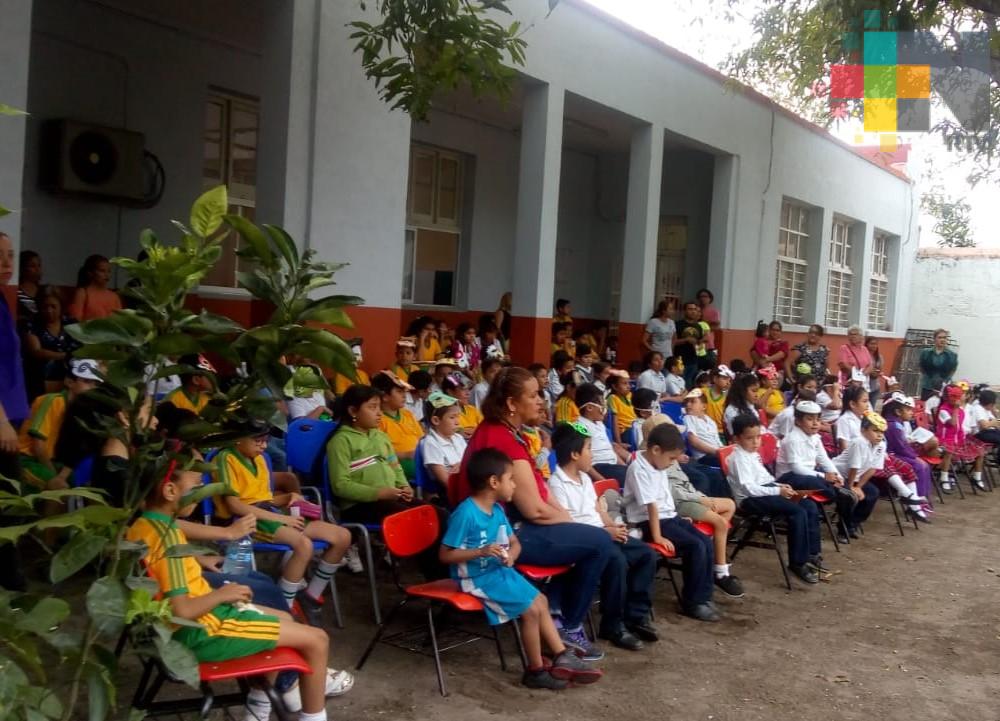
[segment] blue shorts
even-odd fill
[[[518,617],[532,604],[539,591],[518,572],[511,568],[504,566],[473,578],[458,579],[462,590],[482,600],[489,625],[499,625]]]

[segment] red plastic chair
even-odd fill
[[[653,550],[659,557],[659,567],[667,568],[668,578],[674,591],[676,597],[679,603],[683,603],[680,589],[674,576],[674,570],[681,570],[679,563],[679,557],[674,550],[669,551],[659,544],[647,543],[647,546]]]
[[[404,644],[404,638],[413,632],[403,632],[383,639],[384,633],[400,609],[416,598],[427,601],[427,630],[431,643],[440,692],[442,696],[447,696],[440,656],[441,652],[487,637],[480,634],[463,631],[464,639],[444,648],[439,648],[433,613],[441,603],[463,612],[483,612],[483,604],[480,599],[461,590],[458,581],[446,579],[405,586],[399,581],[397,559],[409,557],[421,553],[437,541],[439,526],[437,514],[431,505],[422,505],[386,517],[382,523],[382,535],[387,548],[392,557],[397,586],[404,592],[404,596],[386,616],[355,667],[361,669],[379,641],[408,650],[422,652],[417,648]],[[507,670],[497,627],[492,627],[492,636],[495,641],[502,669]],[[513,626],[522,659],[525,658],[516,621]]]
[[[765,467],[773,471],[778,455],[778,442],[777,437],[770,433],[761,433],[761,444],[758,452]]]
[[[611,491],[621,492],[621,489],[616,479],[604,479],[603,480],[594,482],[593,485],[595,493],[598,498],[602,497],[606,492]]]

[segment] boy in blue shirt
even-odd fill
[[[531,688],[563,689],[571,682],[578,684],[592,683],[600,679],[602,672],[576,656],[564,645],[552,620],[546,598],[512,567],[520,553],[521,547],[500,503],[510,502],[514,494],[513,465],[509,457],[497,449],[485,448],[473,454],[467,466],[467,475],[472,494],[458,505],[451,517],[439,553],[440,562],[450,565],[452,578],[459,582],[461,590],[482,600],[488,623],[498,625],[520,617],[528,666],[521,683]],[[542,639],[555,656],[550,668],[544,666],[541,648]]]

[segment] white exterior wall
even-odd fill
[[[0,44],[0,102],[22,110],[27,108],[29,51],[32,4],[29,0],[0,0],[0,15],[3,19],[4,39]],[[0,116],[0,206],[18,212],[22,207],[22,173],[26,119],[22,116]],[[0,219],[0,232],[4,232],[11,236],[16,244],[20,236],[23,213],[15,212]]]
[[[996,358],[996,340],[1000,335],[1000,252],[987,249],[960,249],[936,250],[923,249],[914,262],[912,280],[912,300],[909,310],[909,327],[928,330],[945,328],[958,345],[959,364],[956,377],[976,382],[1000,383],[1000,370]]]

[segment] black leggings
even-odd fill
[[[414,499],[409,502],[398,500],[379,500],[372,502],[357,503],[343,510],[341,514],[341,522],[379,524],[387,516],[422,505],[430,505],[436,512],[438,519],[438,536],[430,546],[416,556],[422,573],[428,580],[446,579],[449,575],[448,567],[441,563],[438,556],[440,543],[448,524],[449,513],[438,506]]]

